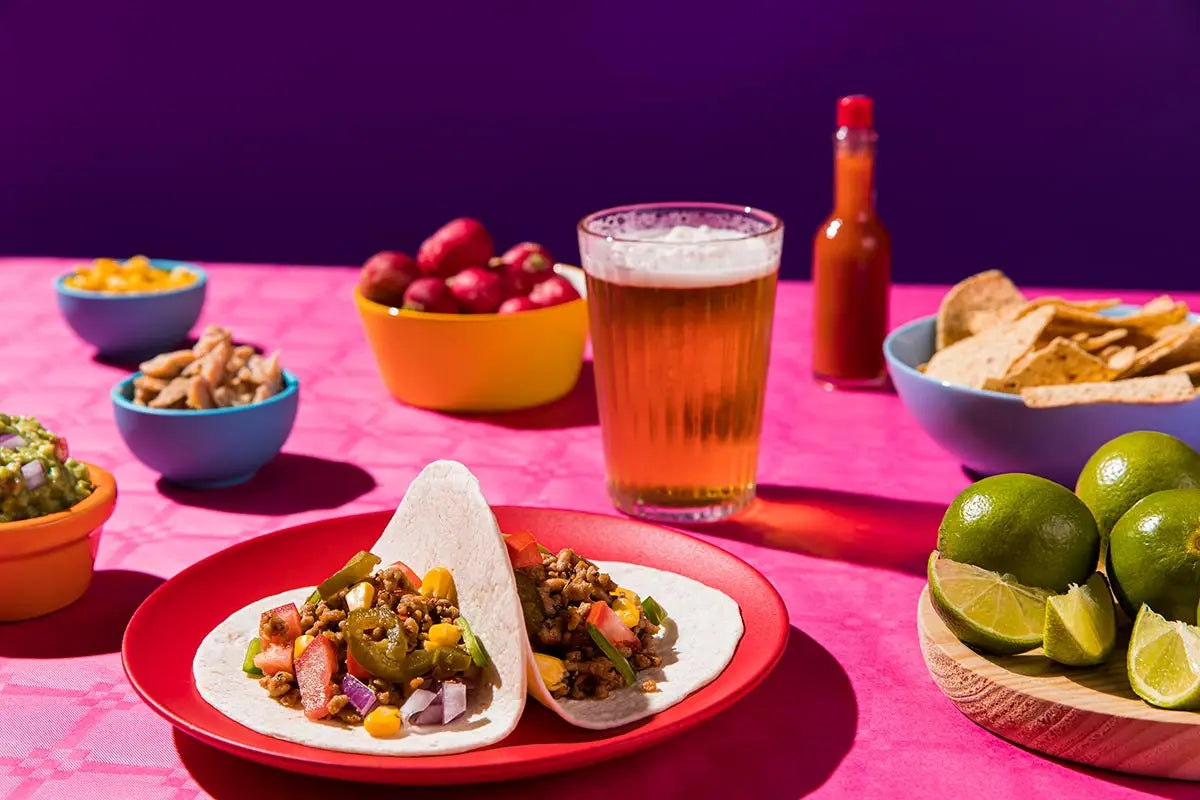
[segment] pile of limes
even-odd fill
[[[939,528],[938,544],[928,563],[929,592],[937,613],[960,640],[980,651],[1004,655],[1026,652],[1041,646],[1046,656],[1069,667],[1103,664],[1115,650],[1118,620],[1113,595],[1128,618],[1135,620],[1125,661],[1131,686],[1147,703],[1166,708],[1200,708],[1200,627],[1196,626],[1200,597],[1200,453],[1174,437],[1155,432],[1133,432],[1106,443],[1087,461],[1073,492],[1051,481],[1025,474],[996,475],[976,482],[953,500]]]

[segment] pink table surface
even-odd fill
[[[590,370],[570,397],[539,411],[473,419],[406,408],[390,399],[379,380],[348,295],[356,274],[346,268],[210,265],[209,297],[202,321],[229,325],[238,338],[282,351],[284,364],[300,377],[302,399],[297,423],[282,455],[245,486],[205,494],[166,486],[127,452],[113,424],[108,391],[127,370],[98,360],[66,327],[55,306],[52,279],[68,261],[0,258],[0,411],[35,415],[70,438],[73,453],[112,470],[119,484],[119,502],[102,540],[94,585],[78,604],[50,618],[0,626],[0,796],[15,800],[97,796],[151,798],[320,797],[342,797],[351,787],[246,763],[177,733],[139,700],[123,677],[119,651],[123,627],[137,605],[166,578],[200,558],[259,533],[328,516],[392,508],[419,467],[436,458],[461,459],[479,476],[492,502],[613,512],[607,500]],[[437,797],[533,797],[564,790],[581,799],[607,797],[637,774],[638,795],[669,797],[949,797],[980,788],[990,797],[1200,797],[1200,787],[1111,774],[1053,761],[1014,747],[974,726],[944,699],[925,673],[913,615],[943,507],[968,481],[957,465],[917,428],[891,393],[825,393],[809,379],[810,286],[787,282],[779,291],[760,473],[761,499],[743,519],[701,535],[754,565],[780,590],[790,612],[791,638],[777,671],[742,704],[699,728],[637,757],[562,775],[492,786],[437,790]],[[945,288],[899,286],[892,297],[896,324],[933,311]],[[352,796],[385,796],[386,790],[359,787]]]

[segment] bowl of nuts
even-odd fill
[[[299,384],[296,376],[280,366],[278,351],[266,357],[248,345],[237,345],[229,330],[211,325],[192,348],[163,353],[142,363],[140,371],[114,385],[111,395],[117,427],[128,448],[139,460],[171,482],[190,488],[220,488],[244,483],[278,454],[293,428],[299,400]]]
[[[95,346],[100,354],[109,357],[139,359],[148,357],[180,343],[197,321],[206,297],[207,279],[205,272],[197,265],[185,262],[137,256],[122,262],[111,259],[97,259],[89,265],[81,265],[56,280],[57,302],[66,322],[81,339]]]

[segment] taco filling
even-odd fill
[[[614,690],[635,685],[643,692],[657,692],[655,680],[637,677],[641,671],[661,666],[661,657],[654,653],[653,641],[666,614],[651,597],[643,600],[631,590],[617,585],[608,574],[567,547],[556,554],[541,547],[530,533],[522,532],[505,536],[536,666],[548,692],[556,699],[606,699]]]
[[[433,568],[421,579],[401,562],[377,570],[380,558],[363,550],[318,587],[303,605],[288,604],[262,612],[257,638],[251,640],[242,667],[275,700],[286,707],[302,707],[308,720],[330,719],[351,726],[363,725],[370,736],[387,737],[398,733],[404,723],[439,726],[451,722],[467,709],[467,694],[479,684],[488,661],[486,652],[460,613],[453,578],[448,568]]]

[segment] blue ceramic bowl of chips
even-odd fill
[[[1133,431],[1150,430],[1172,434],[1200,450],[1200,401],[1165,404],[1121,404],[1111,403],[1050,408],[1028,408],[1018,395],[957,386],[923,374],[916,368],[929,360],[934,351],[936,316],[930,315],[899,326],[885,340],[884,353],[891,379],[904,406],[922,428],[938,444],[957,458],[968,471],[980,476],[1011,472],[1037,474],[1073,489],[1080,470],[1094,451],[1114,437]],[[1102,313],[1120,315],[1137,310],[1134,306],[1119,306]]]
[[[100,355],[121,360],[138,361],[172,349],[185,339],[199,317],[206,298],[207,278],[205,271],[195,264],[167,259],[149,259],[153,268],[168,271],[176,267],[183,267],[197,275],[194,282],[181,288],[150,292],[110,293],[78,289],[64,283],[73,272],[59,276],[55,283],[58,305],[66,322],[79,337],[94,346]]]
[[[201,410],[156,409],[133,403],[133,382],[141,373],[130,376],[113,387],[111,395],[117,427],[129,450],[141,461],[169,481],[188,488],[201,489],[222,488],[244,483],[278,454],[291,432],[298,408],[299,396],[298,380],[293,373],[283,369],[284,387],[278,394],[249,405]]]

